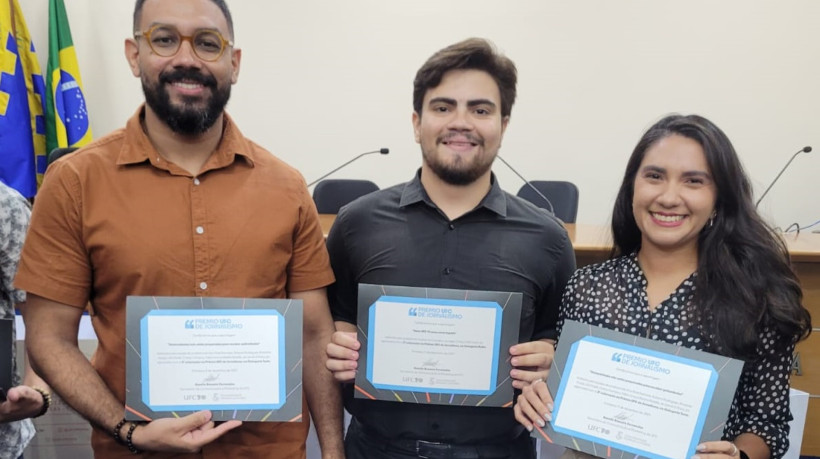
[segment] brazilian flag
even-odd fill
[[[29,198],[34,196],[46,167],[44,104],[45,100],[45,86],[31,38],[17,0],[0,0],[0,180]]]
[[[92,139],[87,106],[83,92],[78,62],[76,56],[63,0],[49,0],[49,52],[46,81],[47,90],[46,101],[46,124],[47,128],[46,143],[47,153],[58,147],[78,147],[89,143]]]

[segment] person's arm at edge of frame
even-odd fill
[[[21,385],[10,389],[7,393],[7,401],[0,405],[0,423],[12,422],[24,419],[36,417],[43,413],[46,404],[45,395],[34,389],[36,388],[48,393],[49,389],[48,385],[31,369],[27,352],[25,355],[26,367],[23,380]],[[18,303],[15,307],[22,310],[25,307],[25,303]]]
[[[111,392],[79,348],[77,338],[82,309],[34,295],[29,292],[26,307],[23,311],[27,331],[25,343],[34,370],[48,381],[65,402],[91,422],[110,434],[123,417],[124,407]],[[209,411],[202,411],[180,418],[163,418],[141,425],[133,431],[133,445],[140,450],[160,451],[196,452],[204,445],[214,440],[226,432],[241,425],[241,421],[229,421],[216,426],[210,421],[211,415]],[[120,438],[125,439],[129,424],[120,429]]]
[[[335,329],[329,311],[326,288],[290,293],[290,298],[303,300],[304,322],[303,384],[308,404],[315,426],[321,449],[323,459],[344,458],[343,433],[343,414],[340,386],[333,380],[333,375],[326,370],[326,348]]]

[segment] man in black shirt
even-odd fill
[[[516,70],[512,61],[496,52],[486,40],[470,39],[440,50],[425,63],[415,77],[413,122],[416,141],[421,145],[423,163],[412,181],[368,195],[341,209],[327,240],[336,282],[328,291],[337,330],[328,346],[328,368],[345,387],[345,406],[353,416],[346,439],[347,459],[425,457],[476,458],[535,458],[535,448],[527,432],[515,421],[512,408],[451,406],[354,399],[353,388],[360,348],[356,335],[358,283],[515,292],[524,293],[518,344],[510,348],[513,386],[518,390],[536,379],[545,379],[552,357],[559,303],[565,284],[576,267],[571,243],[560,221],[546,211],[501,190],[491,170],[509,119],[516,92]]]

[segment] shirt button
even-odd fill
[[[443,273],[446,275],[450,275],[452,271],[451,268],[448,267],[443,270]]]
[[[202,290],[206,290],[208,286],[206,282],[201,282],[199,285],[200,289]]]
[[[455,229],[455,225],[451,223],[450,222],[449,227],[450,230],[454,230]]]
[[[200,185],[200,180],[198,178],[194,178],[193,180],[193,184],[197,186]]]
[[[198,226],[196,229],[196,233],[201,235],[202,234],[205,232],[203,227],[202,226]]]

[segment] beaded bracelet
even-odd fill
[[[134,422],[132,422],[129,427],[126,437],[126,445],[132,454],[139,454],[142,452],[136,448],[133,444],[132,439],[133,431],[137,428],[138,424]]]
[[[34,390],[41,394],[43,401],[43,405],[40,411],[35,415],[31,418],[36,418],[44,415],[49,410],[51,402],[51,394],[47,391],[43,389],[37,387],[33,387]]]
[[[127,421],[124,417],[122,420],[117,423],[112,432],[112,435],[116,442],[122,445],[126,445],[126,444],[121,437],[120,432],[121,428],[126,424]]]

